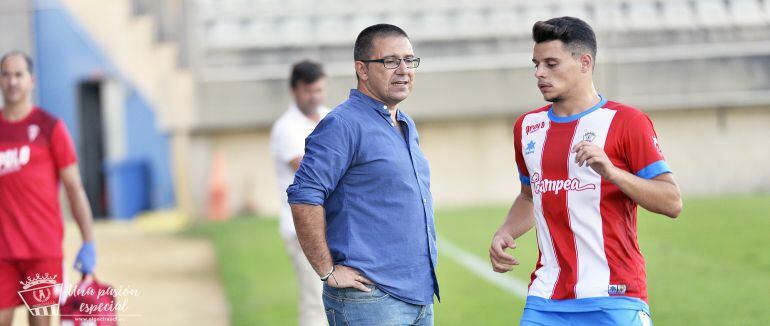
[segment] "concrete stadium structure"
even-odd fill
[[[229,205],[234,210],[256,207],[260,212],[275,213],[278,197],[268,145],[269,127],[290,101],[286,77],[292,62],[305,58],[323,61],[331,77],[329,105],[333,106],[346,98],[348,89],[355,86],[352,59],[352,44],[358,31],[373,23],[390,22],[407,29],[421,62],[413,95],[401,107],[415,118],[421,134],[421,142],[432,169],[432,189],[438,206],[511,201],[519,187],[513,158],[512,125],[517,115],[545,104],[536,87],[531,60],[531,26],[535,21],[568,14],[590,21],[599,37],[598,66],[595,71],[598,90],[607,98],[633,105],[647,112],[654,121],[666,156],[685,195],[770,192],[770,1],[748,0],[591,1],[583,0],[526,2],[522,1],[391,1],[374,4],[356,1],[274,1],[200,0],[195,12],[198,89],[199,104],[192,136],[192,175],[204,175],[213,152],[226,158]],[[191,180],[199,211],[206,211],[206,179]]]
[[[35,102],[63,120],[67,125],[78,149],[80,169],[94,214],[101,217],[131,218],[142,211],[172,208],[185,205],[183,191],[187,188],[176,183],[186,180],[181,175],[185,166],[172,159],[183,155],[188,119],[194,108],[192,75],[177,64],[177,47],[154,37],[155,24],[150,17],[137,11],[139,1],[123,0],[110,1],[76,0],[2,0],[0,4],[0,53],[19,49],[30,54],[35,61],[36,87]]]
[[[599,39],[598,65],[595,72],[598,90],[607,98],[633,105],[649,113],[656,125],[664,151],[686,195],[770,192],[770,19],[770,0],[546,0],[537,2],[490,0],[418,1],[396,0],[377,3],[349,0],[0,0],[0,27],[13,33],[0,34],[0,50],[21,49],[54,61],[51,49],[38,47],[37,27],[61,14],[80,27],[79,31],[114,69],[95,70],[105,72],[105,90],[138,90],[114,94],[144,94],[144,114],[154,125],[148,130],[160,136],[148,146],[121,147],[120,143],[143,138],[147,133],[126,131],[119,123],[113,132],[124,136],[105,136],[106,153],[139,153],[168,167],[160,193],[154,184],[148,191],[194,215],[207,215],[211,196],[211,171],[217,157],[222,158],[226,205],[231,212],[250,211],[273,214],[278,210],[278,192],[268,146],[270,126],[290,102],[287,77],[291,64],[302,59],[322,60],[330,77],[329,106],[342,102],[355,84],[351,47],[359,30],[382,21],[405,27],[421,60],[413,95],[401,107],[417,121],[422,145],[432,169],[432,189],[438,206],[509,202],[519,189],[513,157],[512,125],[517,115],[545,104],[536,87],[531,60],[531,25],[536,21],[564,15],[579,16],[594,25]],[[163,160],[161,148],[172,155]],[[47,33],[52,42],[57,34]]]

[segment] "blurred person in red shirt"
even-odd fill
[[[74,145],[63,121],[33,104],[31,95],[35,85],[32,60],[26,54],[16,51],[5,54],[0,60],[0,86],[5,104],[0,111],[0,326],[12,325],[13,309],[23,303],[17,292],[22,290],[21,282],[42,277],[53,278],[57,284],[63,282],[63,221],[59,199],[59,183],[63,183],[75,221],[79,227],[83,242],[76,258],[75,267],[85,275],[92,274],[96,262],[91,210],[81,182]],[[50,316],[29,316],[29,325],[50,325]]]

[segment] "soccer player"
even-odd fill
[[[292,261],[298,282],[299,292],[298,309],[300,326],[318,325],[327,325],[321,296],[322,290],[322,283],[318,281],[317,275],[303,253],[297,238],[290,208],[287,200],[286,189],[291,185],[304,153],[305,139],[314,129],[320,120],[327,115],[330,110],[322,105],[326,97],[326,77],[320,64],[308,61],[302,61],[293,66],[290,78],[291,93],[294,101],[272,127],[270,142],[272,154],[275,163],[279,190],[281,194],[280,233]]]
[[[88,201],[83,190],[76,160],[75,150],[64,123],[43,110],[33,105],[31,96],[35,81],[32,75],[33,63],[27,55],[19,52],[11,52],[0,58],[0,85],[4,100],[4,106],[0,112],[0,325],[5,326],[12,324],[13,308],[23,303],[17,291],[23,290],[20,283],[37,274],[55,277],[56,283],[62,283],[63,229],[61,210],[59,203],[59,182],[63,183],[74,218],[79,227],[83,243],[76,259],[75,267],[85,274],[92,274],[96,262],[92,228],[92,217]],[[29,325],[49,325],[50,317],[29,315]]]
[[[647,297],[645,263],[637,242],[637,206],[674,218],[680,213],[682,205],[678,187],[659,147],[657,136],[647,115],[632,107],[605,99],[597,93],[592,78],[596,56],[596,38],[591,26],[576,18],[562,17],[536,23],[533,28],[535,77],[543,98],[551,104],[524,114],[517,119],[514,128],[515,156],[521,182],[521,193],[515,200],[504,222],[494,235],[489,252],[493,269],[503,274],[520,263],[504,249],[516,247],[515,240],[535,225],[540,255],[532,276],[521,325],[645,325],[651,323]]]

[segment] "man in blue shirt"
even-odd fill
[[[400,27],[379,23],[364,29],[357,38],[354,49],[354,60],[358,82],[357,89],[351,90],[349,99],[341,104],[325,117],[306,140],[305,154],[293,183],[287,190],[298,238],[305,255],[324,283],[324,303],[330,324],[345,323],[353,325],[396,324],[433,325],[433,295],[438,296],[438,285],[435,274],[437,255],[428,163],[419,147],[419,138],[413,121],[396,106],[411,93],[417,66],[420,61],[415,55],[407,34]]]

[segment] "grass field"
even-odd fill
[[[743,197],[690,199],[685,201],[683,213],[676,221],[640,210],[639,223],[640,243],[647,262],[649,294],[653,320],[656,325],[770,325],[770,194]],[[187,231],[185,235],[210,237],[218,256],[221,275],[231,307],[233,325],[291,325],[296,323],[296,287],[291,265],[279,238],[277,220],[243,217],[223,223],[204,224]],[[513,295],[480,278],[442,254],[440,241],[438,274],[443,301],[435,305],[436,325],[509,325],[518,323],[524,302]],[[436,215],[438,233],[463,249],[486,261],[491,235],[501,222],[507,206],[439,210]],[[519,239],[515,255],[522,261],[522,265],[507,275],[527,282],[538,255],[533,231]]]

